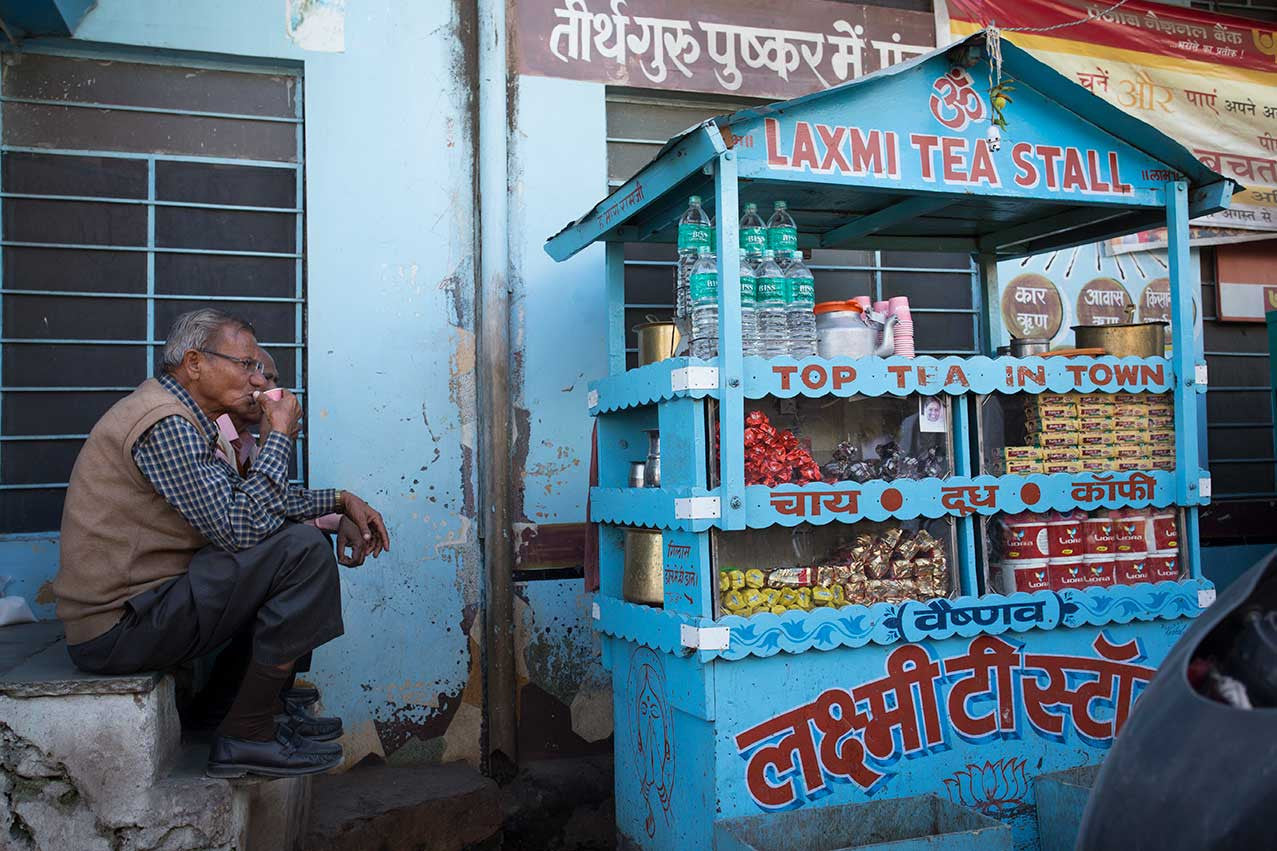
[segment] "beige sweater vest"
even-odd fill
[[[74,464],[62,517],[59,570],[53,584],[59,617],[63,622],[69,644],[80,644],[104,634],[120,620],[128,599],[187,571],[191,556],[209,542],[157,493],[132,459],[132,450],[139,437],[159,420],[178,414],[202,429],[196,414],[157,381],[150,378],[128,396],[115,404],[95,425]]]

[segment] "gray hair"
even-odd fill
[[[243,319],[213,308],[204,308],[182,314],[175,319],[168,333],[159,364],[165,372],[172,372],[180,366],[187,351],[206,349],[210,341],[218,335],[226,325],[234,326],[235,330],[245,330],[254,334],[253,326]]]

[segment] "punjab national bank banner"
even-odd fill
[[[1277,32],[1252,21],[1136,0],[1130,0],[1113,10],[1111,2],[1079,0],[947,0],[952,36],[963,37],[994,21],[1006,38],[1027,49],[1079,84],[1180,141],[1207,165],[1248,188],[1234,197],[1232,209],[1196,220],[1194,224],[1252,232],[1277,230]],[[1048,32],[1006,31],[1011,28],[1043,28],[1078,20],[1079,24]]]

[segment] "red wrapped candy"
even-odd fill
[[[763,411],[753,411],[746,416],[744,435],[746,484],[759,484],[771,487],[778,484],[794,482],[800,484],[822,480],[822,474],[818,465],[792,432],[788,430],[776,430]]]

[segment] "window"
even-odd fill
[[[1216,315],[1216,271],[1215,248],[1201,248],[1201,298],[1204,311],[1204,345],[1210,380],[1206,397],[1207,421],[1206,436],[1214,504],[1203,512],[1203,536],[1221,540],[1241,540],[1253,543],[1277,539],[1271,524],[1273,504],[1277,497],[1272,410],[1267,333],[1264,325],[1218,322]]]
[[[979,317],[974,298],[976,280],[970,256],[964,253],[832,250],[811,250],[808,264],[815,275],[819,300],[843,300],[866,294],[879,301],[895,295],[908,295],[914,320],[918,355],[968,355],[978,353]],[[669,138],[706,119],[762,103],[758,100],[608,89],[606,106],[609,192],[618,187],[650,161]],[[626,284],[627,367],[637,366],[637,342],[632,329],[650,315],[664,320],[672,316],[676,256],[670,245],[631,242],[625,246]],[[792,210],[801,227],[802,209]],[[765,219],[771,211],[759,210]]]
[[[251,72],[223,66],[160,64],[25,53],[6,56],[0,86],[0,534],[58,530],[67,480],[86,433],[106,409],[153,373],[168,325],[181,312],[211,305],[248,318],[279,365],[281,385],[303,387],[304,278],[301,79],[294,71]],[[303,474],[304,443],[299,443],[297,478]]]

